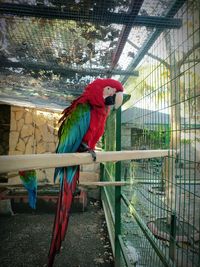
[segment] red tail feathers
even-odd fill
[[[67,229],[69,219],[69,215],[73,198],[73,193],[75,192],[77,181],[79,177],[79,168],[75,174],[75,175],[71,184],[68,184],[67,181],[66,177],[66,173],[65,173],[60,190],[59,196],[57,204],[57,210],[54,222],[53,232],[52,237],[51,244],[49,252],[48,267],[52,267],[54,262],[55,255],[60,251],[62,241],[64,240]]]

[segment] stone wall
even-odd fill
[[[27,108],[12,106],[11,109],[10,123],[9,144],[9,155],[34,154],[55,153],[56,148],[58,140],[57,132],[58,130],[58,121],[61,114],[57,112],[47,112],[40,110],[31,108]],[[80,181],[95,181],[99,180],[99,164],[92,164],[88,165],[81,166]],[[37,176],[40,183],[53,182],[54,167],[53,169],[43,169],[37,170]],[[19,177],[17,173],[9,173],[9,183],[14,184],[19,183]],[[95,198],[99,193],[99,191],[95,191]]]
[[[52,112],[48,112],[36,109],[31,108],[27,108],[12,106],[11,109],[10,132],[9,137],[9,155],[34,154],[51,153],[55,153],[55,151],[58,139],[57,135],[58,125],[58,120],[60,116],[60,113]],[[37,171],[37,175],[40,182],[52,181],[53,173],[54,169],[42,169]],[[18,175],[13,174],[9,174],[13,179],[9,179],[9,183],[16,183],[19,178]]]

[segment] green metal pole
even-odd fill
[[[177,225],[176,218],[177,220],[175,212],[172,212],[171,217],[170,233],[169,250],[169,255],[173,262],[175,261],[176,247],[176,229]]]
[[[104,179],[104,164],[102,163],[100,163],[100,181],[104,181],[105,177]]]
[[[121,233],[121,187],[115,187],[115,267],[120,267],[120,247],[119,236]],[[116,151],[120,151],[121,149],[121,109],[118,109],[116,113]],[[117,162],[116,164],[115,173],[115,179],[116,181],[120,181],[121,179],[121,162]]]
[[[169,148],[170,140],[170,127],[171,126],[167,125],[166,130],[165,143],[165,144],[167,147],[168,148]]]

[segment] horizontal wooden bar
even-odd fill
[[[88,183],[88,181],[89,181],[93,182],[91,181],[99,181],[99,173],[97,172],[81,171],[79,175],[79,183],[81,183],[85,181],[86,179]],[[9,172],[11,173],[7,174],[6,178],[9,179],[17,178],[15,177],[18,176],[18,172]]]
[[[21,170],[26,170],[46,168],[51,168],[67,166],[72,166],[79,165],[90,164],[94,163],[93,159],[90,153],[70,153],[64,154],[66,153],[60,154],[53,153],[51,154],[36,154],[16,155],[12,155],[0,156],[0,173],[4,173]],[[127,160],[142,159],[149,158],[164,157],[169,156],[174,154],[173,150],[134,150],[132,151],[100,152],[96,152],[96,163],[107,162],[114,162]]]
[[[106,186],[126,186],[131,184],[129,182],[119,181],[98,181],[96,182],[80,182],[80,184],[78,185],[83,186],[101,186],[99,187]]]
[[[108,186],[126,186],[131,184],[129,182],[121,181],[98,181],[94,182],[90,181],[86,182],[85,180],[85,182],[81,182],[77,185],[82,186],[101,186],[99,187]],[[8,188],[19,187],[17,186],[21,187],[22,185],[23,184],[15,183],[17,184],[0,183],[0,188],[4,187]],[[50,183],[47,183],[43,184],[38,184],[39,189],[40,188],[45,187],[49,187],[49,186],[53,187],[56,186],[60,186],[57,184]]]
[[[135,70],[131,71],[132,70],[126,71],[125,71],[121,69],[115,69],[103,68],[105,69],[99,68],[70,68],[66,67],[56,66],[53,64],[48,64],[37,62],[37,64],[23,61],[19,62],[14,62],[7,60],[1,60],[0,64],[0,68],[2,68],[2,69],[11,67],[14,68],[24,68],[33,70],[37,72],[42,71],[40,70],[49,71],[53,71],[54,74],[59,74],[62,76],[68,76],[68,73],[76,74],[76,73],[93,76],[97,76],[101,74],[104,75],[121,75],[138,76],[139,72]]]

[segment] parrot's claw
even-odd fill
[[[75,192],[73,193],[73,197],[78,196],[76,195],[80,195],[81,191],[79,188],[76,188]]]
[[[94,162],[95,160],[96,162],[96,154],[94,150],[89,147],[86,143],[82,142],[79,147],[78,151],[81,152],[87,152],[91,154]]]
[[[96,152],[94,150],[90,149],[89,148],[88,153],[90,153],[92,157],[94,162],[96,161]]]

